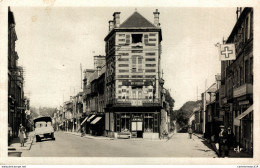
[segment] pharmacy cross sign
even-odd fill
[[[221,51],[221,55],[225,55],[225,58],[229,58],[229,54],[233,54],[233,50],[229,50],[228,46],[226,47],[224,47],[224,51]]]

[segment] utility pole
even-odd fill
[[[82,88],[82,64],[80,62],[80,66],[81,78],[81,90]]]
[[[205,81],[205,90],[203,100],[203,135],[205,138],[205,131],[206,127],[205,129],[206,121],[206,92],[207,82],[207,78]]]

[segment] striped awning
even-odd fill
[[[91,122],[89,121],[95,117],[95,115],[94,115],[93,115],[89,117],[87,121],[87,122]]]
[[[81,123],[82,126],[86,121],[88,118],[87,116]]]
[[[90,123],[92,124],[96,124],[102,117],[97,117]]]
[[[240,126],[240,120],[242,119],[251,112],[253,111],[253,105],[251,105],[248,109],[235,118],[234,119],[234,125],[239,126]]]

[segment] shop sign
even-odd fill
[[[219,110],[219,115],[222,116],[224,116],[225,111],[221,110],[220,112]]]
[[[240,100],[239,105],[244,105],[249,104],[249,100],[244,100],[246,101],[241,101]]]
[[[17,107],[18,110],[24,110],[26,108],[24,107]]]

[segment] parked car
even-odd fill
[[[34,126],[35,130],[36,142],[41,142],[42,139],[46,139],[49,138],[53,140],[55,140],[54,133],[54,129],[52,125],[52,118],[50,117],[41,117],[34,119]]]

